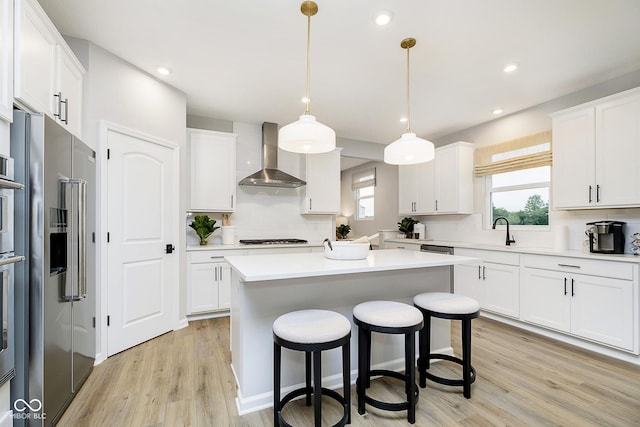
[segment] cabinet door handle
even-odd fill
[[[479,280],[482,279],[481,274],[481,267],[482,266],[478,265],[478,278]]]
[[[219,281],[222,282],[223,278],[222,272],[223,274],[222,267],[223,266],[218,266],[219,270]]]
[[[600,201],[600,186],[598,185],[596,185],[596,203],[599,203]]]
[[[438,211],[438,200],[436,200],[435,203],[435,210]]]
[[[231,198],[231,207],[233,210],[234,206],[234,196],[232,193]]]
[[[486,280],[486,266],[483,266],[482,269],[482,277],[483,275],[482,279],[485,280]]]
[[[309,210],[312,210],[312,200],[310,197],[309,202]]]
[[[565,276],[564,281],[564,294],[566,297],[567,293],[567,279]]]
[[[215,280],[217,283],[218,279],[218,266],[215,266]]]
[[[62,110],[61,103],[62,103],[61,92],[57,92],[59,93],[54,94],[54,98],[56,98],[57,104],[57,113],[52,114],[56,117],[61,118],[61,108]]]
[[[65,98],[63,102],[61,99],[60,103],[65,105],[64,109],[65,113],[64,118],[62,118],[62,111],[60,111],[60,120],[66,124],[68,124],[68,98]]]
[[[589,185],[588,190],[588,202],[591,203],[592,203],[592,187],[593,186]]]
[[[558,266],[559,267],[574,268],[579,269],[582,268],[578,265],[562,264],[559,263]]]
[[[574,287],[574,280],[572,277],[571,282],[571,295],[572,297],[575,296]]]

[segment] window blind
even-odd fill
[[[483,176],[531,168],[543,166],[547,166],[552,164],[552,130],[547,130],[542,132],[516,139],[488,146],[480,147],[475,150],[475,162],[474,171],[476,176]]]
[[[354,190],[362,188],[376,185],[376,171],[375,167],[357,172],[352,173],[352,190]]]

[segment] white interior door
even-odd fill
[[[107,355],[114,354],[171,330],[172,326],[173,307],[171,290],[177,280],[177,253],[170,254],[165,250],[168,244],[175,245],[177,237],[174,228],[178,194],[173,189],[178,176],[173,163],[174,149],[143,138],[108,130],[107,143],[110,154],[107,164],[108,187],[107,192],[108,214],[107,272],[108,312],[111,324],[107,329]]]

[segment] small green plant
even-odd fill
[[[200,245],[206,245],[208,237],[216,230],[221,227],[215,226],[216,222],[216,219],[211,219],[206,215],[196,215],[193,220],[189,226],[194,229],[196,233],[200,239]]]
[[[336,229],[336,234],[339,239],[345,239],[350,231],[351,229],[350,225],[344,224],[340,224]]]
[[[399,231],[404,233],[406,237],[411,238],[413,233],[414,225],[414,224],[418,223],[418,221],[410,217],[406,217],[401,220],[402,221],[397,223],[399,227],[398,226]]]

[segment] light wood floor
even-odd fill
[[[477,381],[472,387],[472,399],[464,400],[460,390],[428,382],[427,388],[420,390],[416,426],[626,426],[640,426],[640,368],[578,349],[480,317],[473,322],[473,364],[477,371]],[[114,356],[97,366],[60,421],[60,426],[216,426],[272,426],[272,413],[269,409],[239,417],[234,404],[235,385],[230,366],[228,317],[194,322],[184,329],[169,333]],[[406,426],[406,412],[391,413],[367,407],[368,414],[360,416],[354,403],[352,410],[352,426]],[[285,416],[292,425],[312,426],[311,411],[298,401],[287,406]],[[372,382],[372,392],[379,399],[401,400],[399,383],[380,379]],[[327,401],[322,410],[329,426],[339,418],[337,405]],[[457,353],[459,348],[459,322],[452,322],[452,341]],[[451,367],[440,362],[434,369],[442,374]],[[355,386],[351,387],[352,398],[355,403]]]

